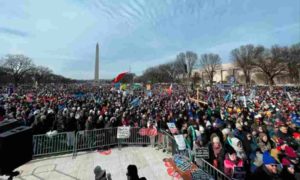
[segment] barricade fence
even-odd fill
[[[59,133],[50,135],[46,134],[38,135],[34,135],[33,138],[33,157],[45,156],[59,154],[67,153],[71,153],[73,150],[74,143],[75,139],[75,132],[62,132],[64,133]]]
[[[104,128],[106,129],[101,129],[78,131],[75,135],[75,132],[66,132],[49,135],[45,134],[41,135],[33,135],[33,158],[37,157],[53,155],[57,155],[67,153],[73,153],[73,156],[76,156],[77,152],[82,151],[108,147],[114,145],[118,145],[119,147],[123,145],[151,145],[152,147],[156,146],[158,149],[162,149],[168,153],[175,154],[180,154],[184,155],[193,160],[193,156],[192,151],[188,150],[189,149],[183,151],[179,150],[176,142],[173,136],[164,130],[160,130],[156,136],[152,136],[142,135],[138,131],[142,128],[130,128],[130,134],[129,138],[121,139],[117,139],[117,134],[118,128]],[[227,180],[231,179],[222,172],[203,159],[198,159],[196,163],[201,169],[213,177],[218,180]]]
[[[119,144],[123,144],[138,145],[149,145],[151,144],[150,139],[154,139],[153,140],[152,144],[155,144],[155,137],[150,137],[145,135],[145,136],[140,135],[139,130],[142,128],[130,128],[130,137],[128,138],[123,139],[119,139]],[[114,134],[117,135],[117,132]]]
[[[103,129],[90,130],[82,131],[78,131],[76,134],[76,136],[74,144],[73,155],[77,155],[75,154],[79,151],[89,150],[97,148],[108,147],[106,146],[116,145],[118,142],[116,137],[117,133],[117,128],[107,128]]]
[[[48,135],[49,134],[35,135],[33,137],[33,157],[39,157],[43,156],[54,155],[73,152],[74,156],[78,151],[91,150],[99,148],[103,148],[114,145],[149,145],[157,146],[158,136],[145,136],[140,135],[139,130],[142,128],[130,128],[130,137],[123,139],[117,139],[117,132],[118,128],[105,128],[103,129],[87,130],[75,132],[67,132],[59,133]]]
[[[205,172],[211,176],[216,180],[230,180],[231,178],[226,175],[221,171],[215,168],[215,167],[205,160],[201,158],[202,159],[197,159],[197,161],[196,162],[199,167]]]

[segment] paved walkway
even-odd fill
[[[127,180],[126,173],[128,164],[135,164],[138,168],[139,176],[148,178],[146,180],[171,180],[172,178],[167,174],[167,169],[164,165],[163,160],[165,158],[171,157],[171,155],[156,150],[150,147],[131,146],[129,147],[123,147],[120,151],[116,148],[112,149],[111,154],[107,155],[103,155],[96,151],[90,152],[84,152],[78,153],[77,157],[73,159],[71,154],[41,159],[34,160],[18,168],[21,173],[18,177],[13,179],[20,180],[90,180],[94,180],[93,168],[99,165],[109,173],[111,174],[113,180]],[[0,177],[0,180],[6,178]]]

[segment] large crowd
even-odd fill
[[[58,85],[54,84],[36,88],[28,87],[18,88],[8,92],[6,88],[0,89],[0,122],[6,119],[16,119],[23,125],[32,127],[34,134],[43,134],[55,130],[59,132],[88,130],[121,126],[144,127],[154,126],[159,130],[168,131],[167,122],[174,122],[179,132],[184,135],[186,148],[192,151],[200,147],[209,147],[210,153],[208,161],[215,167],[231,177],[235,167],[244,167],[249,179],[299,179],[300,168],[299,164],[300,140],[300,89],[283,87],[252,87],[236,86],[224,87],[219,85],[199,90],[188,90],[183,86],[173,84],[172,86],[159,84],[152,85],[151,90],[147,90],[142,88],[121,90],[113,85],[94,86],[90,85]]]

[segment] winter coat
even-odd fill
[[[296,176],[288,172],[287,168],[285,167],[284,167],[280,174],[281,179],[284,180],[296,180]]]
[[[217,167],[216,168],[222,171],[223,171],[224,166],[224,162],[223,164],[224,160],[225,152],[223,146],[218,156],[216,157],[213,150],[212,143],[210,143],[209,146],[209,160],[210,164],[214,165],[214,166],[216,165]],[[218,164],[214,164],[215,161]]]
[[[234,169],[234,167],[243,167],[243,160],[237,157],[237,158],[236,162],[231,161],[228,155],[228,154],[225,155],[224,166],[224,172],[227,176],[231,177]]]
[[[267,141],[267,143],[263,142],[263,140],[259,138],[258,143],[258,145],[261,151],[263,152],[271,150],[271,145],[270,141]]]
[[[279,180],[281,179],[278,174],[271,174],[263,164],[262,166],[261,166],[258,168],[256,170],[249,179],[253,179],[260,180],[258,179],[267,180]]]
[[[234,136],[242,141],[246,138],[246,136],[244,132],[237,129],[234,129],[234,133],[233,131]]]
[[[231,138],[230,143],[230,144],[236,152],[237,153],[237,157],[242,158],[240,159],[246,160],[247,158],[247,156],[243,148],[244,147],[238,147],[238,144],[242,142],[237,138]]]

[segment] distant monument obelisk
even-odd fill
[[[94,79],[95,83],[99,82],[99,47],[98,42],[96,46],[96,50],[95,65],[95,75]]]

